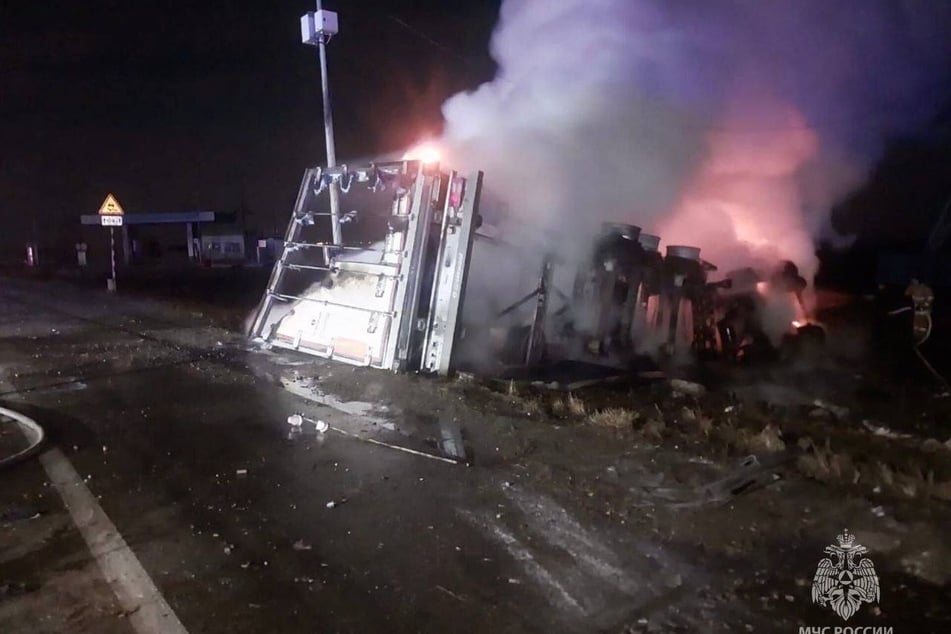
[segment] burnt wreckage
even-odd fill
[[[791,262],[766,275],[748,269],[731,272],[717,282],[708,279],[717,268],[700,257],[700,248],[683,245],[667,246],[663,256],[659,250],[660,238],[632,225],[605,222],[582,263],[565,262],[554,251],[533,264],[521,261],[520,268],[538,271],[534,287],[517,301],[491,315],[467,318],[466,290],[474,250],[516,248],[479,232],[483,174],[479,172],[464,176],[424,161],[406,160],[351,167],[306,169],[284,240],[283,254],[275,265],[247,335],[256,342],[353,364],[400,372],[418,372],[444,375],[475,358],[493,359],[493,368],[536,365],[571,359],[603,362],[622,367],[639,355],[673,355],[685,351],[740,359],[752,349],[775,349],[784,336],[815,327],[805,323],[801,294],[806,285]],[[345,203],[361,206],[340,217],[363,242],[339,245],[330,241],[322,195],[331,187],[339,188]],[[793,316],[777,335],[763,324],[764,303],[780,295]],[[484,308],[484,296],[469,302]]]

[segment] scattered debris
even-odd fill
[[[871,509],[871,513],[877,517],[881,518],[885,516],[885,511],[883,506],[876,506]]]
[[[821,399],[815,399],[812,403],[814,406],[832,413],[836,418],[841,419],[847,418],[850,410],[847,408],[833,404]]]
[[[467,458],[464,442],[459,424],[455,419],[450,420],[440,419],[439,423],[441,436],[440,447],[444,454],[452,458],[463,460]]]
[[[662,419],[652,418],[641,428],[640,433],[646,438],[657,441],[662,440],[666,428],[666,424]]]
[[[670,379],[670,386],[674,392],[698,398],[702,397],[706,392],[706,388],[701,384],[680,379]]]
[[[365,437],[336,427],[331,426],[323,421],[306,418],[301,414],[294,414],[288,417],[287,422],[296,428],[300,424],[305,421],[314,424],[316,429],[322,433],[328,430],[331,430],[339,434],[364,442],[393,449],[407,453],[451,464],[465,464],[462,461],[435,455]]]
[[[883,426],[874,424],[868,420],[863,420],[862,423],[863,427],[870,431],[875,435],[892,439],[899,439],[912,438],[911,434],[895,432]]]
[[[737,496],[774,483],[781,479],[777,471],[787,463],[794,460],[798,452],[786,451],[773,454],[762,460],[752,455],[743,459],[735,471],[724,477],[698,487],[673,488],[669,487],[643,487],[643,492],[651,494],[659,502],[675,508],[696,507],[726,502]]]
[[[331,509],[340,506],[344,504],[348,501],[348,498],[342,498],[339,500],[332,500],[326,503],[326,508]]]
[[[440,585],[435,586],[435,588],[440,591],[457,600],[464,603],[468,602],[468,600],[461,596],[455,593]]]
[[[295,551],[308,551],[312,550],[312,546],[304,541],[303,539],[298,539],[300,540],[295,541],[292,546]]]
[[[0,512],[0,523],[9,523],[34,519],[39,518],[42,514],[41,512],[30,507],[14,507]]]
[[[236,470],[236,475],[240,477],[246,476],[248,472],[248,470],[244,468],[242,468]]]
[[[27,594],[36,590],[37,586],[30,584],[11,582],[0,583],[0,598],[13,598]]]
[[[765,453],[773,453],[785,450],[786,445],[782,438],[779,429],[772,423],[768,423],[761,432],[753,437],[750,442],[751,448],[755,451]]]

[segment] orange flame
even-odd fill
[[[402,160],[418,160],[424,163],[428,164],[439,163],[441,156],[439,148],[434,144],[427,142],[422,142],[411,148],[404,153]]]

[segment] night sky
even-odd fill
[[[244,212],[248,228],[265,233],[282,232],[304,168],[325,161],[316,49],[300,43],[299,16],[315,7],[307,0],[213,2],[88,0],[81,2],[15,0],[0,10],[0,252],[18,254],[36,230],[43,248],[69,250],[77,235],[80,214],[95,212],[108,191],[114,192],[129,213],[203,209]],[[495,69],[486,47],[498,14],[500,0],[326,0],[326,8],[338,11],[342,31],[329,45],[338,160],[354,160],[404,148],[440,128],[440,106],[448,96],[491,79]],[[944,106],[940,135],[925,132],[923,147],[912,145],[888,156],[867,187],[846,201],[838,215],[843,232],[920,239],[947,198],[947,167],[951,158],[951,104]],[[894,209],[908,208],[906,197],[915,195],[915,225],[894,216]]]
[[[80,213],[95,213],[106,193],[113,191],[128,212],[246,209],[248,226],[269,233],[276,224],[282,232],[304,167],[325,162],[316,48],[300,43],[299,16],[315,6],[306,0],[213,2],[88,0],[83,2],[31,2],[20,0],[0,10],[0,213],[4,223],[0,243],[5,249],[29,240],[34,224],[49,246],[72,244]],[[490,79],[495,71],[486,46],[498,13],[498,0],[447,3],[443,0],[327,0],[324,7],[339,12],[340,33],[328,47],[338,160],[356,159],[406,147],[421,136],[439,131],[441,103],[450,95]]]

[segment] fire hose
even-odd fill
[[[930,336],[933,324],[930,314],[924,316],[927,321],[927,325],[925,333],[922,339],[914,344],[914,351],[922,363],[936,379],[943,385],[946,390],[951,391],[951,384],[934,368],[921,351],[921,347],[927,340]]]
[[[0,458],[0,469],[14,465],[32,456],[36,453],[45,441],[45,432],[43,428],[32,419],[18,412],[4,407],[0,407],[0,415],[14,420],[24,431],[30,441],[30,445],[24,449],[10,456]]]
[[[913,351],[925,367],[946,390],[951,391],[951,385],[932,365],[924,355],[920,348],[930,339],[933,328],[933,321],[931,312],[934,295],[932,290],[928,285],[912,280],[905,292],[906,297],[911,299],[913,306],[908,306],[889,312],[890,316],[913,310],[914,314],[913,328],[914,342]]]

